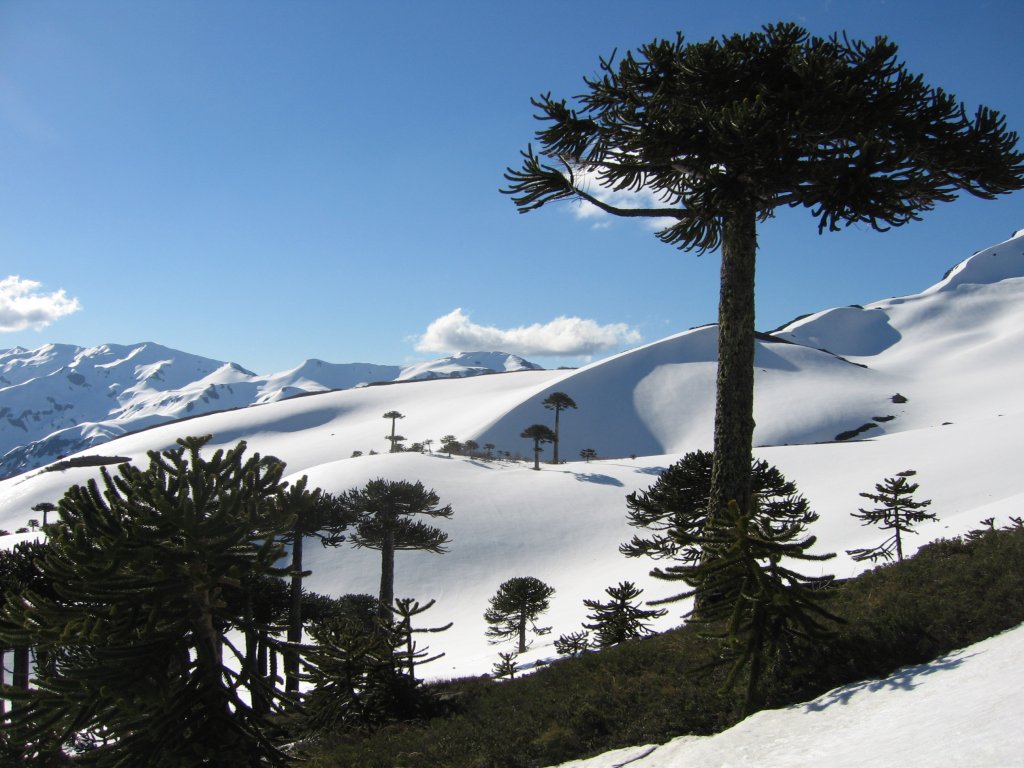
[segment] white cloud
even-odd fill
[[[613,349],[622,345],[639,343],[643,338],[636,330],[623,323],[600,325],[592,320],[575,317],[559,317],[547,323],[504,329],[474,324],[460,307],[433,321],[417,342],[416,349],[420,351],[448,353],[478,351],[499,351],[527,356],[579,357]]]
[[[80,310],[81,306],[77,299],[67,297],[63,289],[47,294],[39,292],[40,283],[15,276],[9,276],[0,280],[0,332],[19,331],[29,327],[38,330],[45,327],[61,317]]]

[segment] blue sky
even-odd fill
[[[718,256],[683,253],[660,243],[642,223],[582,216],[570,203],[522,216],[498,189],[537,127],[529,99],[544,92],[573,97],[603,57],[682,30],[693,42],[789,19],[822,36],[846,29],[853,37],[890,36],[910,68],[967,102],[998,108],[1014,130],[1024,131],[1023,5],[1017,0],[694,2],[478,2],[346,2],[235,0],[119,1],[0,0],[0,349],[56,342],[83,345],[152,341],[268,373],[296,366],[306,358],[395,364],[439,356],[459,345],[502,344],[543,365],[575,364],[716,319]],[[859,227],[820,236],[810,214],[787,210],[759,230],[758,327],[767,331],[801,313],[920,291],[964,257],[1024,227],[1024,194],[989,202],[964,199],[940,206],[921,221],[882,235]]]

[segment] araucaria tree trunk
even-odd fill
[[[379,591],[378,610],[382,624],[386,625],[390,624],[392,616],[392,606],[394,602],[394,571],[395,547],[394,532],[390,529],[386,529],[383,535],[381,547],[382,566]]]
[[[756,217],[754,206],[740,206],[723,221],[723,231],[718,340],[718,360],[715,421],[714,426],[714,457],[708,514],[713,516],[734,499],[741,510],[747,509],[750,502],[750,471],[752,458],[754,382],[755,318],[754,310],[756,239]]]
[[[559,464],[559,445],[560,423],[560,408],[555,408],[555,424],[554,428],[555,438],[552,443],[553,456],[552,459],[552,464],[557,465]]]
[[[300,662],[297,647],[302,641],[302,596],[303,562],[303,538],[304,530],[297,515],[296,523],[292,532],[292,572],[289,588],[289,624],[286,637],[291,646],[285,655],[285,686],[287,692],[299,692],[299,672]]]

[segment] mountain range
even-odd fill
[[[268,403],[300,395],[382,383],[459,377],[541,368],[517,356],[498,352],[462,353],[440,359],[403,366],[356,363],[337,364],[311,359],[291,370],[260,376],[234,363],[209,359],[152,343],[128,345],[107,344],[89,348],[52,343],[33,350],[18,348],[0,351],[0,477],[12,476],[122,435],[164,423],[218,411]]]

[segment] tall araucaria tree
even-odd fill
[[[521,213],[561,200],[585,201],[615,216],[657,218],[671,221],[656,236],[681,250],[721,250],[718,365],[714,435],[715,462],[709,511],[714,515],[733,499],[742,511],[750,508],[750,475],[753,429],[754,286],[757,226],[782,206],[808,208],[817,219],[820,232],[860,223],[880,231],[920,219],[922,214],[964,192],[987,199],[1024,187],[1024,154],[1016,150],[1017,134],[1007,130],[1003,115],[982,106],[971,117],[958,99],[911,73],[897,57],[897,46],[882,36],[869,43],[838,35],[822,39],[791,23],[779,23],[754,33],[688,44],[680,33],[674,40],[656,40],[620,58],[600,59],[600,74],[584,80],[586,90],[571,103],[545,94],[532,101],[546,125],[535,133],[539,149],[526,148],[521,167],[506,171],[506,189]],[[652,193],[659,205],[623,208],[603,200],[601,191]]]
[[[555,412],[555,421],[554,432],[555,438],[553,442],[553,456],[552,463],[557,465],[559,461],[560,417],[561,411],[568,409],[576,409],[577,406],[575,402],[570,396],[563,392],[554,392],[542,401],[542,405],[546,408]]]
[[[280,504],[293,521],[292,529],[280,537],[283,542],[291,545],[291,559],[288,640],[290,646],[285,655],[286,690],[293,693],[299,690],[299,656],[297,648],[302,641],[303,619],[302,615],[303,579],[308,573],[303,568],[304,538],[317,538],[323,546],[338,547],[345,539],[344,530],[356,521],[349,511],[333,496],[318,488],[309,490],[307,477],[303,476],[280,495]]]
[[[453,511],[450,505],[441,506],[436,492],[426,489],[421,482],[395,481],[380,478],[370,481],[362,488],[354,488],[337,496],[337,503],[347,516],[355,521],[349,539],[355,546],[381,551],[381,574],[378,598],[378,612],[383,625],[391,625],[394,599],[394,559],[396,550],[419,550],[442,554],[447,551],[448,534],[413,517],[418,516],[451,518]]]

